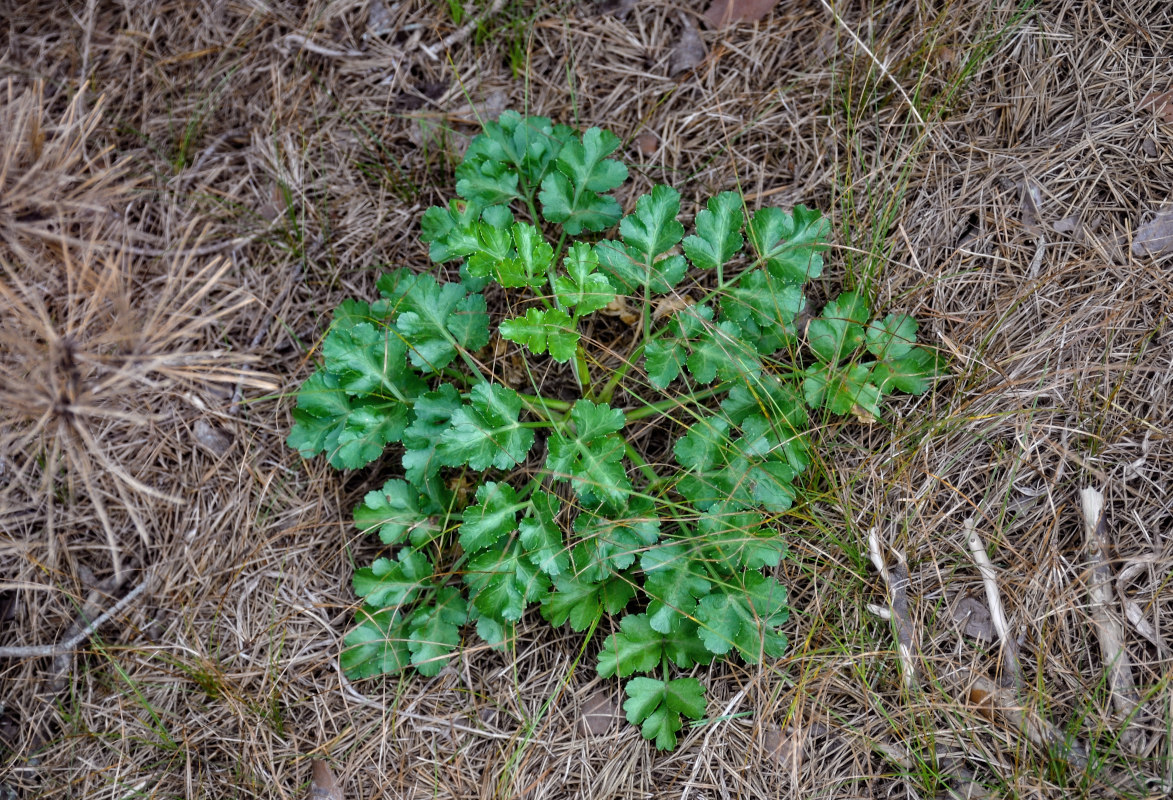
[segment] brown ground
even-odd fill
[[[81,606],[102,611],[142,582],[146,587],[71,658],[11,657],[0,660],[0,797],[297,797],[306,795],[311,756],[329,759],[347,798],[925,797],[1162,796],[1173,780],[1171,520],[1170,259],[1130,245],[1173,192],[1173,23],[1165,0],[1099,2],[837,2],[838,20],[818,0],[784,0],[765,23],[700,31],[708,55],[692,70],[669,75],[682,27],[706,3],[505,4],[479,34],[439,47],[456,29],[443,2],[0,2],[0,646],[39,646],[66,638]],[[836,246],[820,292],[866,283],[884,307],[916,314],[928,339],[950,356],[950,377],[926,398],[894,400],[882,425],[842,424],[824,467],[835,484],[791,519],[792,652],[774,664],[703,669],[712,715],[736,715],[690,731],[673,755],[658,754],[627,724],[583,728],[585,706],[618,702],[618,684],[571,668],[583,641],[530,615],[515,656],[472,650],[438,677],[345,684],[336,660],[353,602],[350,573],[377,550],[348,526],[349,509],[379,478],[369,470],[344,476],[285,448],[291,392],[306,375],[325,315],[344,297],[369,294],[381,266],[428,267],[416,228],[421,211],[451,195],[453,166],[477,119],[522,108],[574,124],[607,126],[625,140],[633,177],[625,202],[660,180],[681,187],[687,213],[707,195],[740,184],[754,205],[807,203],[831,214]],[[1114,705],[1091,612],[1078,489],[1104,490],[1118,619],[1141,704],[1129,723]],[[990,554],[1019,648],[1025,688],[992,691],[998,648],[962,632],[954,607],[986,608],[962,526],[971,515]],[[885,602],[885,585],[866,557],[871,528],[908,558],[919,680],[906,688],[891,629],[864,608]],[[369,7],[392,10],[375,25]]]

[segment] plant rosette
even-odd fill
[[[886,393],[926,393],[939,369],[934,353],[916,344],[917,322],[905,314],[872,319],[866,297],[849,291],[836,297],[800,332],[795,321],[807,305],[803,286],[821,274],[829,226],[816,210],[761,208],[748,215],[741,194],[726,191],[707,201],[686,237],[678,191],[660,184],[638,199],[627,216],[610,193],[628,178],[628,168],[613,158],[619,138],[596,127],[581,134],[544,118],[505,113],[473,140],[456,172],[458,199],[423,214],[422,235],[434,263],[459,262],[460,281],[450,283],[404,269],[383,275],[374,301],[347,300],[338,307],[322,344],[323,363],[299,389],[289,444],[307,458],[323,453],[337,469],[357,470],[392,452],[400,460],[399,474],[367,494],[353,514],[357,529],[380,537],[385,554],[355,573],[352,586],[362,602],[340,658],[351,679],[413,670],[437,675],[473,634],[497,649],[511,646],[517,624],[532,606],[551,624],[593,634],[606,617],[616,618],[596,657],[599,676],[625,678],[626,718],[660,749],[673,749],[684,722],[705,717],[704,687],[687,672],[734,654],[752,664],[786,651],[787,589],[769,573],[787,553],[779,519],[796,503],[812,453],[809,412],[816,409],[875,422]],[[482,292],[492,283],[505,290],[513,314],[495,323],[497,336],[523,350],[531,376],[563,374],[578,391],[573,401],[546,396],[536,376],[529,394],[508,387],[478,358],[495,324]],[[635,310],[629,347],[619,355],[590,338],[597,316],[620,303]],[[672,464],[647,453],[648,425],[673,435]],[[476,485],[470,498],[458,486]]]

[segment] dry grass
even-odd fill
[[[979,1],[838,4],[841,25],[815,0],[781,3],[769,24],[703,32],[709,57],[692,72],[667,75],[683,19],[677,5],[645,0],[620,17],[588,5],[511,4],[436,61],[423,51],[454,31],[443,4],[386,3],[385,35],[370,36],[368,2],[55,4],[3,2],[7,38],[0,72],[0,610],[0,647],[54,643],[86,604],[104,608],[142,579],[148,590],[72,659],[11,658],[0,661],[0,782],[22,797],[303,797],[312,755],[329,758],[349,797],[942,797],[951,785],[1002,797],[1161,796],[1173,777],[1171,522],[1170,260],[1131,255],[1130,232],[1173,194],[1173,127],[1139,101],[1170,86],[1173,15],[1165,2],[1042,2],[1030,9]],[[512,655],[472,650],[436,678],[346,684],[336,667],[340,638],[350,621],[352,567],[375,551],[347,525],[348,509],[391,465],[345,477],[287,451],[288,393],[306,375],[323,314],[344,297],[369,293],[380,265],[427,264],[414,229],[421,212],[451,193],[452,167],[478,118],[509,107],[613,130],[630,144],[631,197],[662,180],[682,188],[686,209],[711,193],[740,185],[753,201],[820,206],[833,216],[837,243],[820,293],[863,284],[888,308],[912,312],[951,358],[952,375],[934,395],[897,401],[882,425],[837,424],[818,499],[790,516],[792,557],[782,569],[796,609],[788,657],[757,669],[727,664],[707,672],[712,714],[740,715],[691,730],[675,754],[658,755],[626,724],[587,734],[579,718],[588,702],[619,703],[617,686],[576,665],[582,638],[528,618]],[[1122,585],[1163,645],[1124,628],[1142,704],[1139,745],[1121,746],[1091,620],[1077,492],[1087,484],[1105,488],[1116,570],[1137,563]],[[961,595],[984,596],[960,529],[971,515],[990,550],[1026,674],[1018,702],[1091,754],[1085,770],[1037,746],[1004,714],[985,715],[960,673],[996,675],[997,648],[962,635],[949,609]],[[890,629],[864,611],[885,596],[863,544],[871,527],[908,555],[922,682],[905,689]]]

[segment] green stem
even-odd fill
[[[624,440],[624,446],[626,455],[632,462],[645,476],[649,481],[649,486],[656,484],[660,479],[655,471],[638,453],[631,444]]]
[[[598,395],[601,402],[610,403],[616,389],[631,367],[642,354],[647,343],[641,343],[612,375]]]
[[[572,403],[565,401],[549,399],[536,395],[525,394],[518,392],[518,396],[531,412],[535,413],[544,418],[549,419],[549,411],[562,412],[569,412],[572,406]]]
[[[691,402],[695,403],[728,391],[735,384],[732,382],[722,382],[712,387],[686,395],[657,402],[625,413],[625,424],[651,416],[657,415]]]
[[[574,370],[583,397],[589,400],[593,399],[593,388],[588,365],[586,359],[584,350],[580,342],[576,347],[575,351]]]

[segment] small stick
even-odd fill
[[[150,579],[145,579],[137,585],[112,607],[84,626],[79,632],[56,644],[28,646],[0,647],[0,658],[20,658],[53,657],[72,652],[79,644],[91,637],[96,630],[131,604],[147,587]]]
[[[1105,537],[1107,528],[1103,494],[1094,488],[1086,488],[1080,491],[1081,508],[1084,519],[1085,539],[1090,565],[1090,576],[1088,588],[1091,616],[1099,641],[1101,657],[1107,673],[1107,680],[1113,704],[1118,714],[1126,720],[1121,739],[1132,745],[1136,744],[1137,732],[1130,726],[1139,702],[1132,674],[1130,660],[1123,644],[1123,628],[1109,609],[1114,602],[1111,570],[1108,563]]]
[[[1004,612],[997,583],[995,570],[986,552],[985,546],[976,529],[976,519],[971,517],[964,521],[963,528],[973,561],[981,574],[993,625],[999,637],[1006,672],[1016,688],[1025,686],[1017,650],[1017,643],[1011,634]]]
[[[873,527],[868,534],[868,549],[871,560],[887,586],[890,612],[883,609],[876,615],[890,619],[896,638],[905,686],[910,689],[917,685],[918,672],[913,654],[917,652],[916,633],[911,617],[908,598],[909,576],[905,555],[900,551],[893,550],[897,562],[889,568],[886,563],[880,546],[877,530]],[[869,610],[877,614],[873,607],[869,605]]]
[[[466,24],[433,47],[425,46],[420,49],[432,60],[438,60],[437,52],[447,50],[466,39],[483,19],[487,19],[497,14],[505,6],[505,0],[494,0],[493,4],[481,14],[470,20]]]

